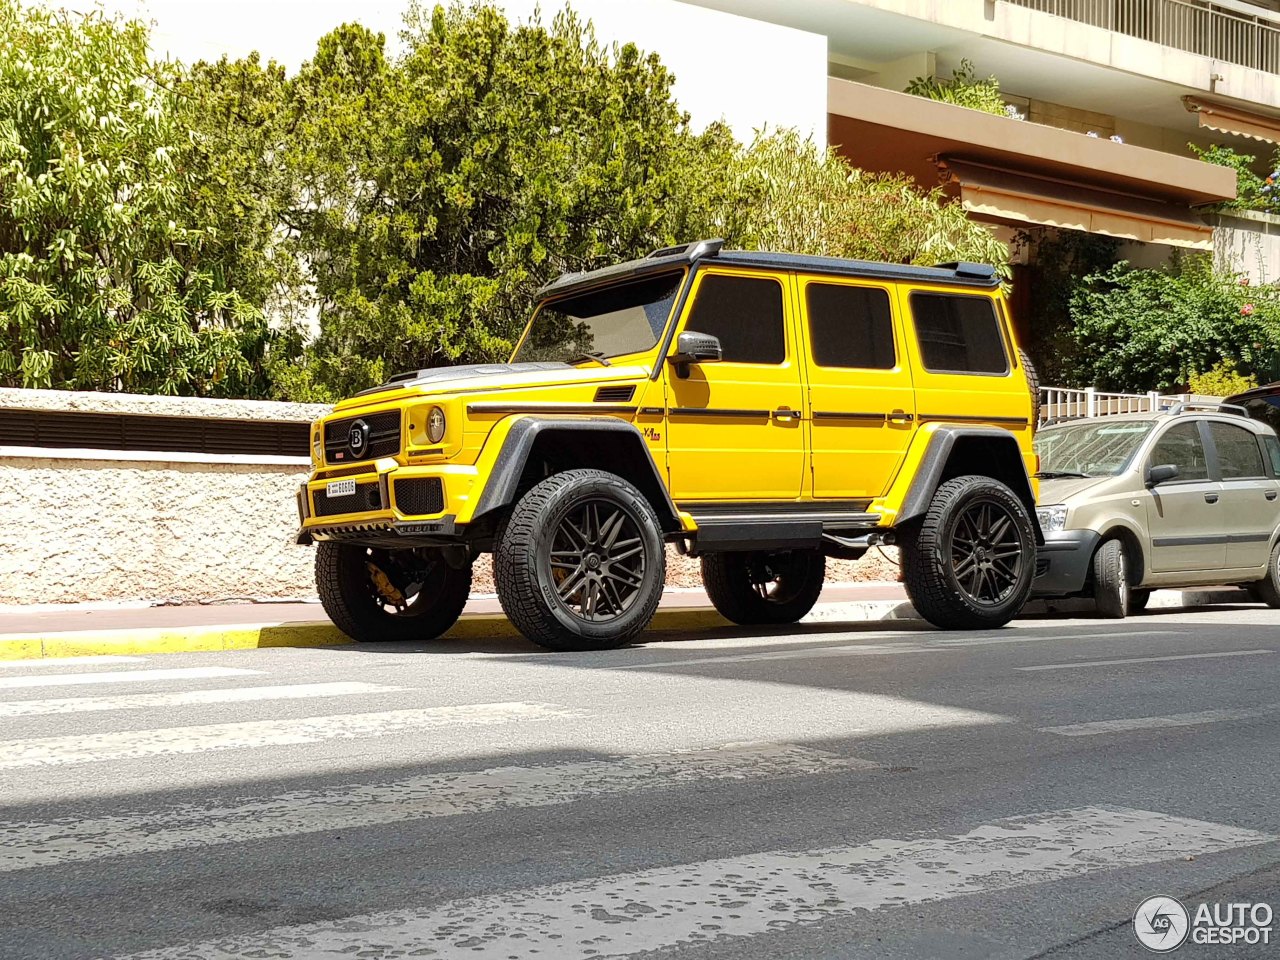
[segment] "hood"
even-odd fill
[[[1043,480],[1039,481],[1040,495],[1037,502],[1045,505],[1066,503],[1071,499],[1115,479],[1114,477],[1092,477],[1088,478],[1066,478]]]
[[[563,362],[528,362],[511,364],[473,364],[427,369],[395,376],[385,384],[363,391],[337,404],[335,410],[345,410],[398,399],[409,396],[428,396],[457,392],[500,391],[510,389],[526,389],[542,386],[569,385],[631,381],[649,375],[650,369],[633,365],[604,367],[594,364],[575,365]]]

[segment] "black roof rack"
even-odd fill
[[[999,278],[995,267],[987,264],[956,262],[933,267],[875,262],[831,257],[761,251],[724,250],[724,240],[708,239],[658,249],[644,257],[595,270],[565,274],[537,292],[538,298],[561,295],[604,283],[637,278],[692,265],[702,260],[714,258],[717,262],[782,270],[798,270],[814,273],[891,280],[960,285],[988,288],[998,286]]]

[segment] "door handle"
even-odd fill
[[[1268,490],[1270,491],[1266,491],[1264,495],[1266,499],[1270,501],[1274,501],[1277,497],[1277,491],[1273,490]]]
[[[773,418],[780,420],[790,420],[798,418],[797,412],[788,407],[783,406],[773,411]]]
[[[1215,493],[1205,493],[1204,498],[1207,503],[1212,504],[1217,503],[1219,499],[1219,495]]]
[[[895,409],[888,414],[888,420],[891,422],[909,422],[914,419],[914,415],[906,412],[900,409]]]

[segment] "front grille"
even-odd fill
[[[369,460],[395,455],[400,451],[401,428],[401,413],[398,409],[366,415],[362,417],[351,417],[327,422],[324,427],[325,460],[330,464]],[[361,420],[368,425],[369,435],[368,449],[358,456],[353,455],[349,447],[349,438],[352,425]]]
[[[317,488],[312,492],[313,516],[331,516],[350,513],[359,513],[383,509],[378,481],[357,484],[356,493],[339,497],[329,497],[323,488]]]
[[[398,480],[394,482],[394,495],[396,506],[400,512],[407,515],[420,516],[439,514],[444,510],[444,498],[441,478],[429,477]]]

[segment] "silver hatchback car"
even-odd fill
[[[1103,416],[1042,427],[1035,440],[1041,477],[1038,516],[1046,541],[1038,556],[1033,596],[1093,596],[1100,615],[1121,618],[1144,607],[1153,588],[1230,584],[1247,588],[1256,601],[1280,608],[1280,442],[1273,428],[1222,407],[1209,411],[1178,406],[1168,412]]]

